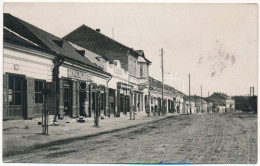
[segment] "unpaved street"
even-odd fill
[[[183,115],[170,117],[166,119],[132,128],[118,131],[89,138],[84,138],[79,140],[67,142],[33,150],[29,152],[14,156],[3,157],[5,162],[27,162],[62,163],[255,163],[257,159],[257,120],[256,115],[250,114],[202,114],[198,115],[195,114],[191,115]]]

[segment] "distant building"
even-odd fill
[[[235,111],[235,100],[233,99],[229,96],[223,93],[213,93],[212,95],[207,98],[212,101],[213,101],[213,105],[218,106],[219,106],[219,112],[233,112]],[[224,111],[223,110],[224,108]]]
[[[205,99],[199,96],[195,96],[197,95],[191,97],[195,100],[195,113],[207,113],[208,107],[208,103],[204,100]]]

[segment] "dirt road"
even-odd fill
[[[15,162],[54,163],[234,163],[255,163],[257,160],[257,120],[256,115],[250,114],[203,114],[195,115],[183,115],[171,117],[163,120],[133,128],[118,131],[86,139],[77,140],[55,145],[48,147],[33,150],[27,153],[13,156],[4,157],[4,162]]]

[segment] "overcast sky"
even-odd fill
[[[203,96],[217,92],[223,92],[229,95],[242,95],[249,94],[249,87],[254,86],[257,93],[257,66],[258,62],[257,53],[257,4],[173,4],[175,3],[160,4],[112,3],[108,4],[74,3],[4,3],[4,12],[9,13],[59,37],[62,37],[83,24],[95,29],[100,28],[102,33],[112,38],[112,29],[114,30],[114,39],[132,48],[144,50],[147,58],[153,62],[150,68],[150,76],[161,79],[160,63],[159,49],[163,48],[165,52],[164,56],[165,82],[188,94],[188,73],[191,73],[191,95],[195,94],[200,95],[200,86],[202,85]]]

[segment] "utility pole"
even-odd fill
[[[190,72],[189,75],[189,103],[190,111],[190,115],[192,112],[191,111],[191,107],[190,94]]]
[[[164,90],[164,71],[163,56],[163,52],[164,54],[163,49],[162,47],[161,52],[161,62],[162,76],[162,112],[164,115],[164,94],[163,96]]]

